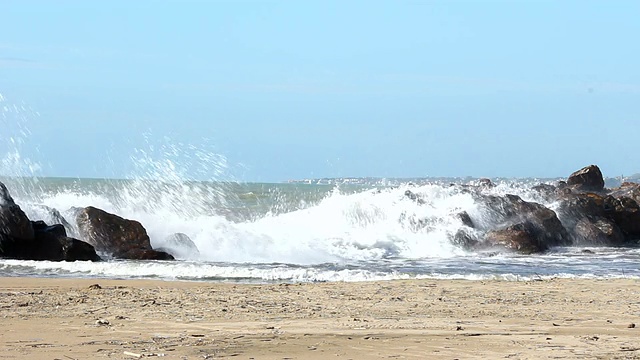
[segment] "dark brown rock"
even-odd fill
[[[636,201],[631,198],[627,197],[614,198],[611,196],[607,196],[604,205],[607,217],[614,221],[626,236],[628,240],[635,240],[640,239],[640,207]]]
[[[50,226],[41,221],[33,222],[34,234],[34,239],[28,239],[6,238],[3,243],[2,252],[5,257],[14,259],[27,260],[71,261],[82,260],[99,261],[100,259],[92,246],[84,242],[66,236],[66,232],[63,226],[59,224]]]
[[[476,245],[480,248],[488,246],[493,247],[498,246],[526,254],[545,251],[549,248],[555,246],[566,246],[572,244],[572,239],[562,223],[558,218],[555,212],[538,203],[525,201],[518,196],[508,194],[504,196],[477,195],[476,199],[484,209],[483,222],[478,230],[485,231],[484,241]]]
[[[638,203],[640,203],[640,184],[635,183],[625,182],[620,187],[612,189],[609,193],[611,196],[618,199],[624,197],[630,198],[634,200]]]
[[[591,219],[584,217],[578,221],[573,229],[574,241],[576,245],[593,245],[618,246],[625,244],[625,235],[615,223],[609,219],[603,218]]]
[[[174,260],[174,257],[170,254],[163,251],[159,251],[151,249],[132,249],[125,253],[120,257],[125,259],[146,260]]]
[[[571,174],[567,180],[567,184],[572,187],[578,190],[585,191],[592,191],[599,192],[603,191],[604,187],[604,180],[601,171],[598,166],[594,165],[590,165]]]
[[[499,246],[524,254],[530,254],[543,252],[549,249],[549,245],[545,238],[536,225],[530,222],[524,222],[508,226],[503,229],[490,231],[486,234],[485,241],[490,246]]]
[[[97,251],[109,253],[117,258],[130,259],[174,259],[171,255],[153,250],[150,244],[150,240],[145,228],[138,221],[125,219],[116,215],[108,213],[100,209],[93,207],[87,207],[80,210],[77,214],[76,219],[79,231],[84,240],[95,247]]]
[[[509,194],[504,196],[488,196],[484,197],[484,205],[494,224],[494,228],[502,229],[506,226],[522,223],[526,223],[532,226],[538,240],[546,245],[538,248],[544,248],[552,246],[565,246],[571,244],[571,238],[562,223],[558,218],[555,212],[538,203],[530,202],[525,201],[518,196]]]
[[[606,196],[593,193],[570,193],[562,196],[558,209],[558,213],[563,222],[564,220],[577,222],[581,218],[586,216],[597,217],[602,217],[606,215],[605,206],[606,200],[605,202]]]
[[[5,185],[0,182],[0,233],[9,237],[17,239],[23,239],[30,240],[34,238],[34,232],[30,221],[24,212],[14,201]]]

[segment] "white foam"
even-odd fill
[[[200,251],[198,260],[264,263],[274,262],[304,264],[396,258],[450,257],[465,253],[451,244],[450,238],[463,224],[454,214],[464,210],[471,212],[478,211],[471,196],[453,189],[435,185],[428,185],[410,189],[425,199],[425,204],[419,204],[405,196],[406,187],[377,191],[365,191],[354,194],[345,194],[337,190],[331,193],[317,205],[276,215],[266,214],[254,221],[234,222],[213,213],[200,204],[203,200],[202,194],[187,188],[155,194],[153,199],[137,190],[123,190],[115,201],[100,194],[65,191],[41,197],[44,205],[61,210],[63,214],[71,217],[72,213],[64,210],[74,207],[95,206],[123,217],[140,221],[146,228],[154,246],[160,247],[167,236],[176,233],[184,233],[192,239]],[[190,196],[197,206],[188,205]],[[415,225],[422,220],[425,226]]]

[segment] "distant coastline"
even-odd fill
[[[467,177],[426,177],[404,178],[363,177],[314,178],[287,180],[286,183],[293,184],[324,185],[344,185],[377,186],[396,186],[411,183],[417,185],[423,185],[432,183],[441,184],[452,183],[456,184],[467,183],[472,183],[484,179],[480,177],[465,176]],[[606,187],[611,188],[618,187],[624,182],[640,182],[640,172],[629,176],[607,177],[604,178]],[[515,178],[498,177],[490,179],[498,183],[503,182],[522,181],[534,183],[548,183],[567,179],[563,177],[549,178]]]

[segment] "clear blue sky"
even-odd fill
[[[134,148],[151,153],[161,144],[188,144],[226,156],[234,178],[249,181],[278,181],[295,178],[357,176],[400,177],[437,176],[563,177],[585,164],[598,163],[608,176],[640,172],[637,156],[640,131],[640,1],[160,1],[57,1],[3,0],[0,15],[0,91],[10,104],[25,104],[40,115],[27,115],[30,134],[20,152],[42,164],[44,176],[119,177],[129,176]],[[0,143],[7,142],[7,132],[1,130]],[[209,177],[206,170],[197,176]]]

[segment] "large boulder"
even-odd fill
[[[561,220],[571,226],[575,225],[579,220],[585,217],[606,217],[606,196],[594,193],[565,193],[561,198],[558,204],[557,210]]]
[[[571,245],[572,241],[571,237],[553,210],[547,208],[540,204],[526,201],[515,195],[507,195],[503,196],[484,196],[480,198],[486,214],[485,225],[489,227],[485,237],[485,243],[479,246],[502,246],[523,253],[529,253],[545,251],[550,247]]]
[[[572,230],[575,245],[617,246],[624,245],[626,240],[624,234],[614,222],[606,218],[601,217],[597,218],[582,217],[575,225]]]
[[[0,234],[10,238],[30,240],[34,238],[34,231],[31,223],[24,211],[15,203],[4,184],[0,182]]]
[[[640,204],[640,184],[629,182],[624,182],[620,187],[612,189],[608,194],[617,199],[624,197],[631,198]]]
[[[572,193],[564,194],[558,205],[558,213],[560,218],[574,238],[578,244],[587,245],[592,244],[596,245],[617,246],[635,243],[640,237],[640,207],[635,199],[624,195],[635,196],[633,188],[627,189],[616,189],[608,195],[588,192],[584,193]]]
[[[452,244],[463,249],[468,250],[473,250],[479,246],[480,242],[477,232],[472,229],[468,227],[464,227],[458,230],[455,234],[449,236]]]
[[[10,237],[6,237],[1,250],[3,256],[8,258],[24,260],[74,261],[81,260],[99,261],[100,259],[92,246],[82,241],[75,239],[66,236],[66,232],[63,226],[59,224],[49,226],[42,221],[39,221],[31,223],[34,230],[34,239],[22,239]]]
[[[561,192],[561,189],[557,186],[550,184],[543,183],[532,187],[531,190],[546,202],[552,202],[556,200]]]
[[[631,198],[627,197],[614,198],[611,196],[607,196],[604,205],[607,217],[615,222],[626,236],[627,240],[636,240],[640,239],[640,207],[636,201]]]
[[[567,184],[576,190],[601,192],[604,188],[604,180],[601,171],[598,166],[594,165],[590,165],[571,174],[567,180]]]
[[[524,254],[530,254],[543,252],[549,249],[549,244],[545,236],[540,230],[538,226],[528,221],[508,226],[502,229],[489,231],[485,237],[485,245],[502,247]]]
[[[76,215],[76,220],[81,237],[87,242],[95,247],[97,251],[110,254],[116,258],[146,260],[150,259],[169,260],[174,257],[164,252],[153,250],[151,246],[149,237],[145,229],[140,222],[133,220],[128,220],[100,209],[90,206],[79,210]]]

